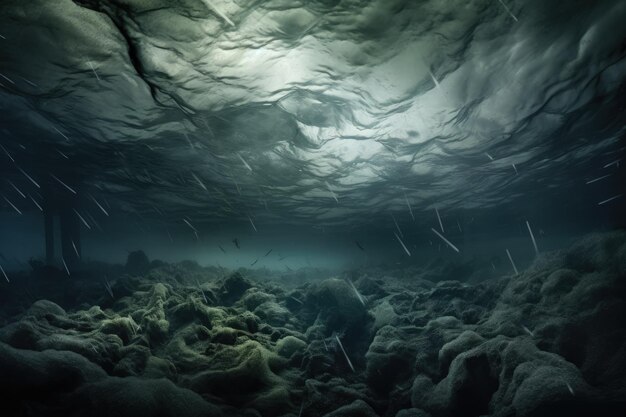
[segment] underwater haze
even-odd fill
[[[626,2],[619,0],[1,0],[0,11],[0,416],[149,416],[334,417],[623,416],[626,412],[626,79]]]

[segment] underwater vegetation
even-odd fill
[[[38,264],[29,276],[18,277],[14,286],[3,285],[0,342],[0,395],[4,415],[29,416],[295,416],[358,417],[533,416],[622,416],[626,406],[626,231],[590,235],[566,250],[542,253],[528,269],[499,278],[473,282],[455,280],[454,271],[448,278],[435,281],[423,278],[452,270],[445,265],[434,265],[404,277],[385,274],[383,269],[362,270],[339,278],[311,270],[301,284],[289,279],[254,278],[252,270],[229,271],[222,268],[198,266],[194,261],[171,264],[150,260],[141,252],[130,253],[127,266],[99,265],[111,277],[101,282],[89,276],[76,276],[68,287],[65,272]],[[20,300],[18,294],[34,296],[28,289],[45,291],[50,299]]]

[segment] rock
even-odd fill
[[[276,352],[281,356],[285,358],[289,358],[294,354],[303,352],[307,348],[307,343],[293,336],[286,336],[278,341],[276,345]]]
[[[151,380],[144,380],[130,377],[128,378],[109,378],[86,385],[77,391],[72,397],[72,411],[71,416],[80,416],[89,415],[93,417],[106,417],[110,416],[129,417],[143,416],[150,417],[217,417],[222,416],[221,410],[205,401],[198,395],[191,391],[176,386],[170,381],[165,379]]]
[[[221,301],[226,305],[231,305],[242,297],[242,296],[248,289],[252,287],[252,284],[247,280],[239,273],[235,272],[228,277],[224,279],[220,288],[219,292]]]
[[[148,258],[144,252],[140,250],[136,250],[138,251],[133,251],[128,254],[126,263],[125,267],[127,274],[135,276],[144,274],[150,270],[150,262]]]
[[[344,406],[330,413],[324,415],[324,417],[379,417],[370,406],[365,402],[361,400],[357,400],[349,405]]]

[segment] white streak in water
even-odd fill
[[[208,191],[206,187],[202,181],[197,177],[195,173],[192,172],[191,174],[192,176],[199,185],[200,187],[206,191]]]
[[[2,197],[18,214],[22,215],[22,212],[9,200],[3,195]]]
[[[611,166],[615,165],[619,166],[620,159],[616,160],[605,165],[604,166],[603,168],[607,168]]]
[[[539,253],[535,238],[530,225],[528,221],[526,221],[526,224],[532,241],[536,254],[538,255]]]
[[[445,233],[444,227],[443,226],[442,221],[437,208],[435,208],[436,213],[437,217],[441,230],[442,233]]]
[[[183,218],[182,220],[195,232],[197,232],[197,230],[190,222]]]
[[[253,171],[249,164],[248,164],[242,156],[238,153],[237,154],[238,158],[239,158],[247,169],[252,172]]]
[[[513,162],[512,166],[514,170],[516,175],[518,175],[518,171],[515,164]]]
[[[352,288],[356,295],[359,300],[364,307],[365,305],[365,303],[361,295],[353,283],[350,279],[347,279],[348,282]]]
[[[70,140],[65,134],[55,127],[53,125],[53,129],[62,136],[68,141],[70,141]]]
[[[88,63],[92,70],[98,81],[100,81],[100,79],[95,69],[90,61],[88,61]]]
[[[14,82],[9,78],[3,74],[1,73],[0,72],[0,77],[4,78],[5,79],[11,83],[11,84],[15,84],[15,82]]]
[[[40,211],[43,211],[43,209],[33,197],[29,194],[28,196],[37,207]]]
[[[408,199],[406,195],[407,194],[404,194],[405,200],[409,210],[410,215],[412,218],[414,222],[415,220],[415,219],[414,215],[412,211],[412,208]]]
[[[485,152],[485,154],[492,162],[494,159],[489,153]]]
[[[15,161],[8,151],[6,149],[1,143],[0,146],[12,162],[16,162]]]
[[[231,26],[234,27],[235,25],[231,19],[227,16],[220,10],[209,0],[203,0],[206,5],[211,9],[220,17],[225,21]]]
[[[566,386],[567,386],[568,390],[573,397],[575,394],[573,389],[569,383],[567,382],[565,382]]]
[[[73,240],[71,240],[71,243],[77,257],[78,258],[80,258],[80,256],[76,246]]]
[[[327,181],[325,181],[325,185],[326,185],[331,195],[338,204],[338,200],[330,185]]]
[[[394,231],[394,234],[396,238],[403,248],[405,252],[406,252],[408,256],[411,256],[411,254],[399,236]]]
[[[6,180],[22,198],[26,198],[26,195],[20,190],[19,189],[15,184],[8,179]]]
[[[92,196],[89,197],[92,199],[92,200],[106,216],[109,216],[108,212],[107,212],[101,204]]]
[[[19,167],[17,167],[19,171],[31,181],[37,188],[41,188],[39,184],[29,175],[23,170]]]
[[[70,272],[65,261],[63,257],[61,257],[63,265],[65,269],[67,274],[69,275],[67,276],[71,276]]]
[[[248,218],[255,232],[259,232],[258,231],[250,216],[248,216]]]
[[[447,244],[454,250],[458,253],[460,252],[458,248],[454,245],[447,239],[441,234],[436,230],[433,228],[430,229],[438,236]]]
[[[534,333],[527,327],[523,325],[522,327],[526,333],[527,333],[532,337],[534,337]]]
[[[517,17],[513,14],[509,8],[504,4],[502,0],[498,0],[500,3],[505,9],[510,16],[517,22],[519,22],[518,21]]]
[[[606,203],[610,202],[619,198],[623,195],[621,194],[614,196],[602,201],[598,203],[598,205],[602,205]]]
[[[337,339],[338,344],[342,351],[346,359],[349,366],[354,373],[355,371],[355,370],[344,348],[338,336],[336,335],[335,334],[336,341]]]
[[[391,214],[390,214],[392,218],[396,228],[397,229],[400,236],[403,237],[403,234],[392,212]]]
[[[81,215],[76,209],[72,209],[81,221],[87,228],[91,230],[91,227]]]
[[[508,249],[506,249],[506,252],[512,266],[514,270],[516,276],[519,275],[518,271],[511,255]]]
[[[53,174],[50,174],[53,178],[73,194],[77,194],[75,190],[70,187],[57,177]]]
[[[10,283],[10,281],[6,273],[0,264],[0,270],[8,283]]]
[[[606,178],[612,175],[610,174],[609,174],[602,176],[588,181],[586,182],[587,186],[589,184],[591,184]]]

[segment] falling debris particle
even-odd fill
[[[326,351],[328,351],[328,349],[329,351],[328,346],[325,339],[322,339],[323,343],[324,346]]]
[[[15,161],[11,155],[1,143],[0,146],[3,150],[4,152],[12,162],[16,162]]]
[[[53,174],[50,174],[52,177],[64,187],[72,193],[75,194],[77,194],[76,191],[66,184],[61,180]]]
[[[56,151],[64,158],[67,159],[69,159],[69,157],[61,151],[59,150]]]
[[[505,9],[510,16],[517,22],[518,22],[518,20],[517,18],[511,11],[504,3],[502,0],[498,0],[500,3]]]
[[[606,178],[612,175],[610,174],[609,174],[602,176],[588,181],[586,182],[587,186],[589,184],[591,184]]]
[[[614,165],[616,165],[618,168],[619,166],[620,159],[613,161],[603,166],[605,167],[602,168],[608,168]]]
[[[621,197],[623,195],[621,194],[614,196],[607,199],[598,203],[598,205],[602,205],[617,199]]]
[[[71,243],[75,253],[78,259],[79,257],[80,259],[80,256],[76,246],[73,240],[71,240]]]
[[[10,184],[15,191],[23,198],[26,198],[26,196],[14,183],[7,179],[6,181]]]
[[[518,171],[515,164],[513,162],[512,166],[514,170],[516,175],[518,175]]]
[[[437,79],[431,70],[429,70],[429,74],[433,82],[438,90],[440,87],[440,85]]]
[[[534,337],[534,333],[527,327],[523,325],[522,326],[522,327],[526,333],[527,333],[532,337]]]
[[[399,235],[394,232],[394,234],[396,238],[401,245],[404,250],[407,254],[409,256],[411,256],[411,254],[410,252],[401,239]]]
[[[33,183],[37,188],[41,188],[39,184],[29,175],[23,170],[19,167],[17,167],[19,171]]]
[[[259,232],[258,231],[253,221],[249,215],[248,218],[255,232]]]
[[[226,253],[226,252],[222,246],[221,245],[217,245],[222,252],[225,253]]]
[[[30,85],[34,87],[38,87],[38,85],[32,82],[25,78],[21,77],[20,77],[21,79]]]
[[[220,17],[225,21],[231,26],[234,27],[235,25],[231,19],[227,16],[220,10],[209,0],[203,0],[206,5],[211,9]]]
[[[297,302],[302,305],[305,304],[300,300],[295,297],[291,296],[290,296],[291,299]]]
[[[461,233],[463,232],[459,221],[457,218],[457,225],[460,233]]]
[[[200,187],[206,191],[208,191],[206,187],[202,181],[197,177],[195,173],[192,172],[191,174],[192,176],[199,185]]]
[[[495,271],[496,271],[496,268],[493,262],[491,262],[492,269]]]
[[[71,276],[70,272],[66,263],[63,257],[61,257],[62,263],[65,269],[68,276]]]
[[[8,199],[3,195],[2,197],[18,214],[22,215],[22,212]]]
[[[247,169],[252,172],[253,171],[251,167],[250,166],[238,152],[237,155]]]
[[[15,84],[15,82],[14,82],[9,78],[3,74],[1,73],[0,72],[0,77],[4,78],[5,79],[11,83],[11,84]]]
[[[62,136],[68,141],[70,141],[70,140],[65,134],[55,127],[53,125],[53,129]]]
[[[37,201],[29,194],[28,196],[31,200],[37,207],[40,211],[43,211],[43,209]]]
[[[355,239],[355,243],[358,248],[362,251],[365,251],[364,247],[357,241]]]
[[[90,196],[91,199],[98,207],[106,216],[109,216],[108,212],[104,208],[93,196]]]
[[[539,253],[535,238],[530,225],[528,221],[526,221],[526,224],[532,241],[536,255],[540,254]]]
[[[254,266],[259,260],[261,258],[256,258],[255,261],[250,264],[250,266]]]
[[[327,187],[332,197],[336,202],[337,203],[339,203],[337,198],[330,185],[326,180],[325,184]]]
[[[355,372],[355,369],[352,364],[341,342],[338,336],[336,335],[335,334],[336,341],[337,341],[340,348],[343,353],[348,364],[352,371]]]
[[[90,61],[88,61],[88,63],[91,69],[96,77],[99,82],[100,80],[100,79],[97,72],[96,71],[94,67]]]
[[[274,249],[270,249],[264,256],[265,257],[267,257],[273,250]]]
[[[512,266],[516,276],[519,275],[518,271],[511,255],[508,249],[506,249],[506,252]]]
[[[392,212],[391,214],[390,214],[393,220],[395,226],[398,232],[401,237],[404,237],[402,232]]]
[[[442,233],[446,233],[445,232],[440,215],[437,208],[435,208],[436,214],[440,227]]]
[[[365,302],[362,297],[361,295],[353,283],[350,279],[347,279],[348,284],[349,283],[355,294],[363,306],[365,306]]]
[[[7,282],[10,283],[10,281],[5,271],[0,264],[0,270],[2,273]]]
[[[489,153],[485,152],[485,154],[492,162],[494,159]]]
[[[238,248],[236,249],[240,249],[240,243],[238,239],[239,238],[235,238],[232,240],[233,244]]]
[[[458,248],[454,245],[447,239],[441,234],[436,230],[433,228],[430,229],[438,236],[448,245],[454,250],[458,253],[460,252]]]
[[[184,219],[182,219],[184,223],[188,226],[195,232],[197,232],[197,230],[188,220],[183,218]]]
[[[86,227],[91,230],[91,227],[81,215],[76,209],[73,209],[73,210],[78,217],[85,226]]]
[[[575,396],[574,390],[573,389],[569,383],[567,382],[565,382],[566,386],[567,386],[568,390],[572,396]]]
[[[412,211],[412,208],[408,199],[406,195],[407,194],[404,194],[405,200],[409,210],[410,215],[413,221],[415,221],[415,219],[414,215]]]

